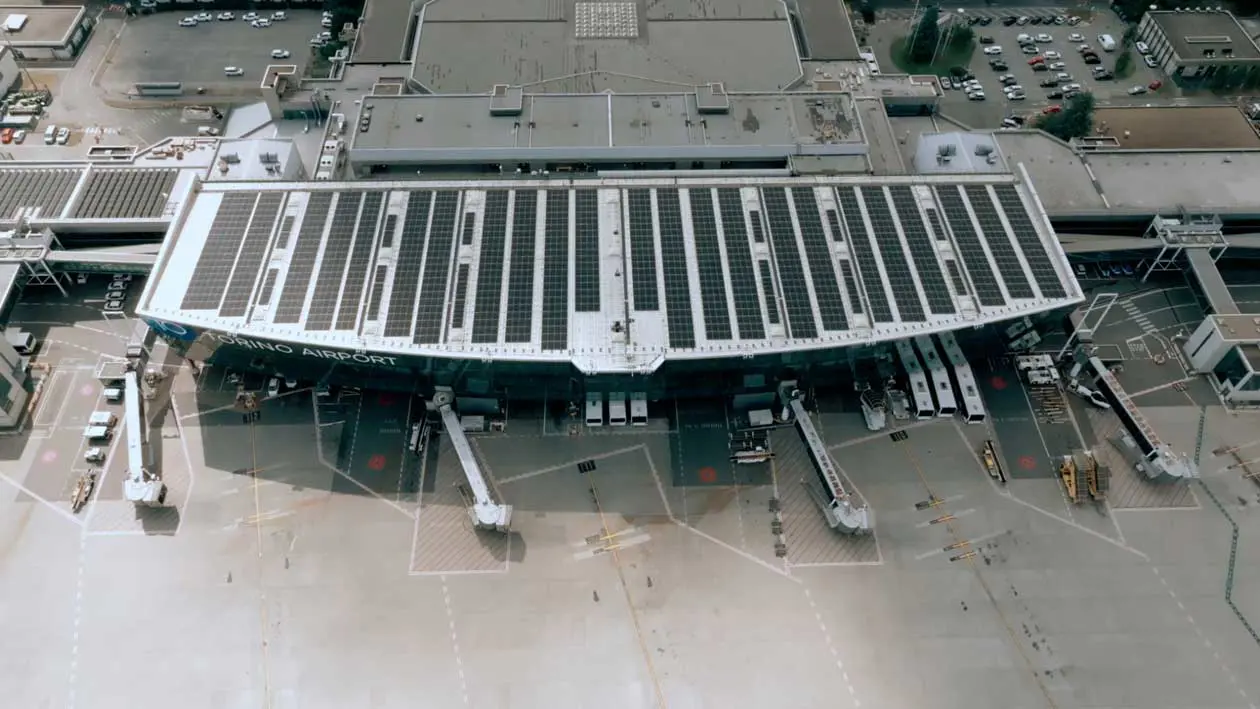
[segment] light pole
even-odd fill
[[[945,33],[938,37],[938,41],[934,49],[931,64],[935,64],[942,46],[948,47],[950,39],[954,30],[956,24],[962,22],[966,11],[962,8],[957,8],[957,16],[948,16],[949,22]]]

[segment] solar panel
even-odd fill
[[[840,265],[845,285],[846,290],[853,312],[860,314],[864,312],[860,291],[858,287],[852,265],[849,260],[841,260]]]
[[[199,256],[181,305],[183,310],[206,310],[217,309],[222,299],[224,290],[230,277],[235,259],[258,197],[257,193],[232,192],[224,196],[209,230],[206,241]]]
[[[466,211],[464,217],[462,235],[462,245],[467,246],[472,245],[475,233],[476,223],[476,211]]]
[[[828,225],[831,231],[833,240],[839,243],[844,243],[844,238],[843,231],[840,225],[837,212],[833,209],[826,209],[825,212]]]
[[[448,290],[452,254],[456,236],[455,232],[461,193],[454,190],[442,190],[437,193],[433,210],[433,218],[428,234],[428,243],[418,301],[415,330],[413,341],[417,344],[436,344],[440,342]]]
[[[541,324],[541,346],[543,350],[564,350],[567,346],[568,327],[569,231],[569,190],[548,190],[546,199]]]
[[[693,245],[697,263],[705,334],[709,340],[731,340],[732,336],[726,290],[725,274],[722,265],[720,242],[718,238],[716,217],[714,212],[712,189],[691,189],[689,193],[690,213],[694,237]]]
[[[332,192],[315,192],[310,194],[287,270],[284,285],[273,322],[280,324],[291,324],[299,322],[306,299],[308,288],[323,236],[331,205]]]
[[[990,267],[988,259],[957,185],[934,187],[939,203],[957,245],[959,254],[974,286],[976,296],[982,306],[993,307],[1000,307],[1006,304],[1005,298]]]
[[[994,185],[993,189],[1012,229],[1016,241],[1023,252],[1033,276],[1043,296],[1051,298],[1067,298],[1067,292],[1058,273],[1052,263],[1042,238],[1033,224],[1026,207],[1014,185]]]
[[[467,289],[470,269],[470,264],[458,264],[455,294],[452,306],[451,321],[451,329],[459,329],[463,328]]]
[[[945,263],[956,292],[961,295],[966,295],[968,292],[966,284],[957,262],[953,259],[946,259]]]
[[[924,210],[927,214],[930,225],[936,239],[943,242],[949,242],[948,235],[942,223],[938,210],[933,207],[925,207]]]
[[[575,312],[596,312],[601,311],[600,276],[598,191],[594,190],[578,190],[575,194],[575,246],[574,250]]]
[[[757,277],[752,268],[752,249],[748,244],[748,233],[743,217],[743,201],[737,188],[722,188],[717,190],[718,213],[722,219],[722,237],[726,247],[726,266],[731,278],[731,295],[735,300],[735,323],[742,340],[762,340],[766,335],[766,324],[761,319],[761,297],[757,291]]]
[[[385,192],[369,192],[365,196],[352,251],[344,282],[341,291],[341,298],[337,314],[335,330],[354,330],[358,322],[363,295],[379,224],[382,204],[385,196]]]
[[[375,321],[379,320],[379,312],[384,290],[388,275],[389,269],[388,265],[382,264],[376,266],[368,308],[363,320],[367,321]]]
[[[532,316],[534,303],[535,255],[537,232],[536,222],[538,194],[537,190],[516,190],[514,196],[513,222],[509,266],[505,329],[505,343],[530,342],[532,335]]]
[[[760,211],[758,210],[750,210],[748,214],[750,224],[751,223],[755,243],[765,243],[764,227]]]
[[[319,271],[311,301],[308,307],[305,328],[306,332],[328,330],[332,325],[354,233],[355,225],[363,198],[363,192],[340,192],[321,259]]]
[[[835,187],[837,199],[848,234],[850,248],[857,260],[855,266],[864,285],[869,305],[871,319],[875,323],[887,323],[895,320],[891,309],[865,222],[864,222],[856,191],[853,187]]]
[[[264,279],[262,287],[258,301],[258,305],[263,306],[269,305],[274,291],[274,286],[278,275],[279,269],[272,268],[268,270]]]
[[[426,235],[434,193],[427,191],[414,191],[409,193],[401,231],[397,247],[392,289],[385,321],[384,337],[408,337],[412,334],[415,299],[426,242]]]
[[[956,306],[946,283],[933,245],[918,207],[918,201],[909,186],[889,186],[889,191],[921,285],[930,311],[935,314],[956,314]]]
[[[631,189],[627,191],[628,205],[629,238],[631,253],[632,287],[634,309],[644,311],[654,311],[659,309],[659,301],[656,272],[655,239],[653,228],[651,194],[649,189]]]
[[[287,248],[288,240],[292,231],[296,216],[288,215],[283,218],[281,227],[277,236],[274,248],[277,250],[283,250]]]
[[[676,348],[693,348],[696,344],[694,321],[690,298],[691,286],[686,259],[686,243],[683,229],[680,198],[678,189],[656,189],[659,222],[662,269],[664,280],[669,346]]]
[[[1010,241],[1009,236],[986,186],[969,185],[964,188],[994,261],[1011,297],[1025,299],[1035,298],[1035,294],[1016,252]]]
[[[734,188],[721,188],[717,190],[721,225],[726,251],[731,290],[734,303],[737,327],[740,339],[765,339],[765,330],[745,220],[740,191]]]
[[[915,277],[908,264],[900,241],[898,228],[892,216],[883,187],[864,187],[860,190],[865,205],[875,244],[884,265],[884,270],[902,321],[909,322],[922,322],[926,320],[926,314],[915,284]]]
[[[474,300],[472,334],[472,343],[497,343],[500,321],[504,258],[507,236],[507,215],[509,194],[507,190],[491,190],[487,194],[483,219],[477,285]]]
[[[819,213],[817,200],[812,188],[793,188],[792,194],[799,226],[816,298],[823,330],[848,330],[848,324],[826,236]]]
[[[260,269],[267,250],[283,199],[283,193],[262,193],[257,202],[252,219],[241,243],[235,269],[228,284],[219,313],[221,317],[244,317],[251,297],[255,291]]]
[[[779,324],[780,320],[778,301],[774,286],[771,269],[768,261],[759,259],[758,264],[761,278],[761,282],[765,300],[767,307],[767,316],[771,324]]]
[[[385,225],[380,238],[380,248],[384,249],[393,247],[393,239],[397,225],[397,215],[393,214],[387,214],[385,221]]]
[[[819,335],[808,290],[805,273],[796,239],[796,230],[792,222],[786,188],[762,188],[762,205],[766,213],[773,256],[777,267],[786,311],[789,337],[798,338],[813,338]]]

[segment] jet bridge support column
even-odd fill
[[[512,506],[496,503],[492,497],[490,489],[476,460],[457,414],[453,409],[454,399],[453,393],[448,390],[438,390],[431,404],[439,412],[447,433],[458,456],[466,478],[471,499],[471,504],[468,511],[475,528],[505,532],[510,529]]]

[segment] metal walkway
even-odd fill
[[[1210,253],[1206,250],[1192,249],[1187,249],[1186,252],[1189,263],[1210,305],[1213,314],[1222,315],[1234,315],[1241,313],[1228,289]]]
[[[138,269],[143,273],[149,273],[155,264],[157,256],[156,250],[159,245],[155,245],[152,253],[139,253],[134,250],[124,251],[89,250],[54,250],[49,252],[45,260],[56,269],[66,271],[83,270],[99,271],[104,270],[114,270],[134,272]]]
[[[1097,376],[1096,385],[1111,405],[1136,447],[1138,455],[1142,460],[1137,467],[1150,481],[1167,482],[1199,477],[1197,465],[1187,457],[1175,454],[1159,436],[1107,366],[1097,357],[1090,357],[1089,362]]]

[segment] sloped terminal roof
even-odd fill
[[[131,222],[169,218],[179,195],[191,185],[192,172],[173,168],[134,168],[127,165],[70,163],[33,166],[28,165],[0,168],[0,225],[22,219],[29,221],[93,221],[110,220]]]
[[[572,362],[585,372],[646,372],[670,358],[714,358],[856,345],[963,327],[1054,309],[1081,300],[1081,292],[1033,194],[1008,175],[930,177],[570,181],[205,184],[184,214],[179,231],[169,236],[137,310],[146,317],[239,337],[393,354]]]
[[[731,91],[773,91],[787,89],[801,79],[802,71],[788,15],[781,0],[663,0],[646,5],[628,1],[558,2],[546,0],[433,0],[422,9],[411,79],[433,93],[483,93],[496,84],[526,85],[539,92],[580,93],[647,91],[725,81]]]

